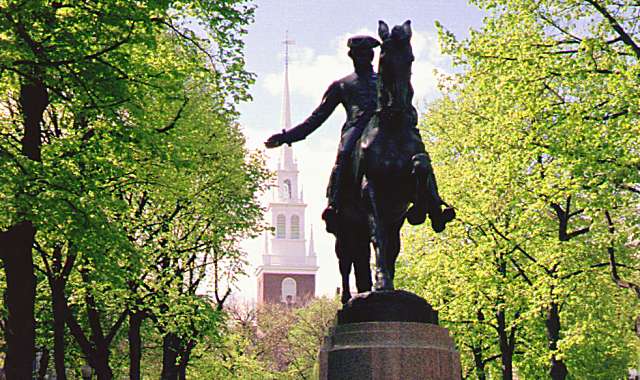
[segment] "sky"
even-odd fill
[[[378,20],[382,19],[391,27],[410,19],[413,31],[412,44],[416,59],[412,69],[412,83],[415,92],[414,104],[419,110],[424,110],[426,104],[440,96],[437,87],[438,75],[452,72],[451,61],[440,53],[435,25],[436,20],[459,38],[467,37],[470,29],[479,29],[484,14],[478,9],[460,0],[335,1],[289,0],[257,0],[256,20],[247,31],[245,53],[248,70],[256,74],[256,81],[251,90],[253,100],[240,105],[240,121],[249,148],[263,151],[272,169],[276,167],[280,149],[264,149],[263,142],[271,135],[282,130],[281,113],[282,106],[285,32],[296,43],[289,47],[289,72],[292,125],[296,125],[304,120],[319,103],[326,88],[334,81],[351,73],[353,68],[347,53],[346,41],[351,35],[366,34],[377,37]],[[338,107],[327,121],[305,140],[292,144],[300,172],[298,182],[304,189],[304,197],[307,204],[305,234],[308,239],[312,224],[319,269],[316,279],[316,295],[333,295],[340,282],[333,235],[326,233],[320,215],[326,204],[325,189],[335,159],[341,127],[346,117],[343,107]],[[248,301],[256,299],[256,285],[255,270],[260,263],[264,247],[264,237],[241,244],[248,253],[250,265],[248,276],[240,281],[236,297]]]

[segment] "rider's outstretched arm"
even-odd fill
[[[307,119],[295,127],[285,132],[287,142],[296,142],[304,139],[326,121],[341,101],[341,90],[340,83],[336,81],[332,83],[326,91],[320,104]]]
[[[340,83],[336,81],[326,91],[320,104],[305,121],[293,128],[287,131],[283,130],[282,133],[278,133],[271,136],[265,143],[267,148],[274,148],[285,143],[290,145],[291,143],[302,140],[307,136],[314,131],[330,116],[342,99],[342,93]]]

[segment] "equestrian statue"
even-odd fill
[[[400,250],[400,231],[405,219],[412,225],[422,224],[428,215],[434,232],[443,232],[447,223],[455,218],[455,211],[440,198],[431,162],[417,128],[417,112],[412,103],[413,91],[410,81],[412,63],[414,59],[410,42],[412,34],[410,20],[390,30],[386,23],[379,21],[378,33],[382,43],[370,36],[356,36],[348,39],[349,55],[354,65],[354,73],[332,83],[326,92],[321,103],[305,121],[292,129],[271,136],[265,143],[268,149],[304,139],[324,122],[340,103],[345,109],[348,118],[342,129],[340,146],[327,191],[328,205],[322,215],[328,231],[336,236],[336,249],[342,278],[342,302],[346,303],[351,298],[349,282],[351,267],[355,269],[356,285],[359,294],[372,289],[370,263],[371,245],[375,253],[375,291],[394,290],[395,262]],[[378,74],[373,71],[372,62],[374,54],[373,49],[381,45]]]

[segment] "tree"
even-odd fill
[[[243,69],[242,42],[243,27],[251,20],[252,9],[242,1],[206,3],[174,2],[104,3],[51,3],[2,1],[0,5],[0,46],[0,75],[2,79],[2,143],[0,147],[2,202],[0,245],[7,286],[8,327],[6,369],[10,378],[30,376],[34,352],[35,330],[34,306],[36,283],[32,250],[38,241],[46,255],[69,244],[82,245],[84,236],[99,237],[98,242],[122,243],[126,248],[126,235],[114,224],[127,208],[119,195],[120,187],[135,182],[134,173],[148,168],[122,158],[142,158],[127,154],[126,148],[157,147],[182,114],[183,94],[188,81],[204,82],[217,99],[212,113],[228,123],[236,114],[234,103],[247,98],[246,88],[253,78]],[[89,264],[100,263],[104,253],[99,244],[84,244],[82,253]],[[149,113],[149,95],[154,91],[158,103],[176,114],[167,119],[166,112]],[[190,61],[169,62],[175,49],[191,51]],[[62,273],[55,273],[53,261],[50,273],[60,283]],[[189,17],[196,22],[201,37],[193,32],[195,23],[185,22]],[[172,36],[172,44],[165,44],[167,33]]]
[[[318,354],[325,338],[329,333],[330,328],[335,324],[335,318],[339,305],[337,299],[321,298],[317,298],[302,308],[295,310],[296,321],[288,333],[287,340],[291,347],[292,360],[289,366],[288,372],[293,378],[300,379],[314,379],[317,375],[317,366]]]
[[[446,242],[436,238],[429,241],[444,252],[428,253],[425,262],[453,261],[454,270],[463,277],[445,299],[450,302],[460,296],[488,293],[494,302],[503,290],[516,286],[499,306],[512,314],[511,333],[519,325],[524,327],[519,374],[540,374],[541,363],[535,357],[545,357],[551,378],[565,379],[571,365],[581,373],[597,373],[591,365],[616,351],[614,342],[628,342],[627,327],[635,302],[614,291],[601,272],[609,263],[606,253],[612,238],[605,214],[615,209],[622,227],[615,232],[618,247],[638,232],[637,191],[639,160],[634,152],[638,142],[638,114],[632,100],[637,97],[637,56],[631,24],[637,4],[589,1],[537,2],[523,1],[476,1],[490,13],[481,30],[472,32],[469,40],[459,41],[447,31],[441,31],[444,49],[463,70],[443,83],[445,98],[432,106],[423,121],[433,161],[442,165],[436,169],[447,199],[455,199],[461,222]],[[600,308],[606,324],[594,323],[585,328],[579,321],[588,318],[590,308]],[[508,276],[496,283],[497,256],[505,261]],[[467,320],[478,322],[476,301],[465,303]],[[602,344],[598,353],[590,352],[584,342],[599,334]],[[630,249],[620,251],[625,266],[631,261]],[[608,374],[617,377],[626,364],[621,364]],[[599,360],[576,360],[591,354]],[[473,262],[474,269],[470,271],[462,262]],[[619,331],[604,328],[618,323]],[[466,259],[453,258],[456,253]]]
[[[225,310],[227,329],[221,341],[210,341],[202,346],[198,357],[190,370],[190,377],[218,377],[228,379],[309,379],[314,378],[318,353],[324,338],[333,324],[339,304],[338,299],[317,298],[298,308],[293,308],[280,304],[265,304],[256,309],[248,305],[228,304]]]

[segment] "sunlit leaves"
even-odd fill
[[[618,346],[632,347],[629,330],[632,317],[638,313],[637,301],[615,287],[607,276],[608,249],[614,249],[621,262],[633,263],[638,246],[629,244],[638,233],[638,196],[627,188],[639,182],[638,129],[638,66],[640,56],[606,16],[611,14],[634,41],[639,41],[634,23],[637,5],[610,2],[516,1],[476,1],[489,12],[482,28],[461,42],[441,27],[441,44],[460,67],[460,72],[443,82],[444,98],[433,104],[421,122],[444,198],[456,207],[459,219],[443,236],[433,237],[422,228],[407,230],[406,257],[400,277],[413,289],[421,292],[437,307],[458,339],[466,365],[472,368],[471,349],[481,341],[487,358],[497,353],[496,333],[485,324],[495,323],[495,311],[506,310],[509,329],[517,329],[515,362],[520,377],[542,378],[551,355],[566,361],[571,373],[593,373],[595,378],[615,377],[624,373],[629,356],[620,352]],[[560,304],[561,333],[557,351],[549,352],[544,322],[545,312],[554,304]],[[613,231],[608,224],[604,212],[608,210],[616,214]],[[606,376],[595,363],[611,363]],[[638,276],[637,272],[625,271],[626,276]],[[596,308],[601,319],[591,317]],[[604,12],[595,5],[606,4]]]

